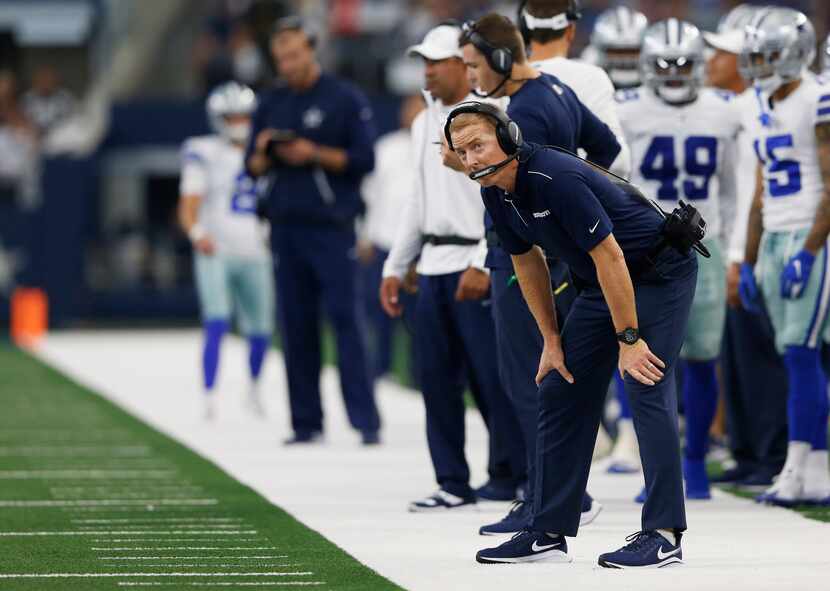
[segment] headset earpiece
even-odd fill
[[[501,110],[490,104],[478,102],[471,102],[458,105],[449,115],[444,130],[449,148],[454,151],[450,130],[452,121],[456,117],[464,113],[474,113],[488,116],[496,122],[495,130],[497,142],[506,155],[511,156],[518,152],[523,142],[523,138],[520,127]]]
[[[492,70],[498,74],[508,78],[511,74],[514,61],[514,57],[510,49],[503,47],[497,47],[492,44],[477,31],[474,22],[466,22],[462,27],[462,33],[470,43],[484,55],[485,59]]]

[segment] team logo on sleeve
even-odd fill
[[[313,129],[319,128],[324,119],[325,115],[322,110],[315,106],[313,106],[304,112],[302,118],[304,128]]]

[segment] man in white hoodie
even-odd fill
[[[525,453],[514,410],[499,380],[494,325],[489,306],[490,278],[484,263],[488,246],[484,238],[484,207],[477,187],[466,175],[443,165],[443,129],[447,115],[458,103],[473,99],[458,43],[460,28],[452,24],[442,24],[429,31],[421,44],[411,47],[408,53],[424,58],[427,108],[415,120],[412,127],[414,187],[400,187],[411,192],[409,202],[400,215],[396,240],[385,263],[380,293],[381,305],[391,317],[401,315],[400,287],[410,264],[418,258],[419,287],[416,308],[417,324],[415,342],[427,421],[427,440],[440,489],[434,494],[410,504],[410,512],[424,512],[473,507],[478,494],[469,485],[469,471],[464,452],[465,433],[463,391],[468,383],[490,431],[490,482],[479,490],[479,495],[491,497],[504,493],[512,500],[518,483],[525,479]]]

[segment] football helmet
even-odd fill
[[[667,103],[676,104],[689,102],[695,99],[700,88],[705,82],[705,63],[703,38],[697,27],[690,23],[674,18],[670,18],[650,26],[645,33],[639,61],[640,73],[644,84],[652,90]]]
[[[230,115],[251,115],[254,111],[257,103],[255,94],[250,88],[237,82],[228,82],[219,86],[212,91],[207,100],[207,108],[210,124],[214,131],[234,143],[246,143],[250,130],[250,123],[241,123],[229,124],[225,118]]]
[[[597,65],[605,69],[616,88],[630,88],[639,86],[641,82],[638,67],[638,57],[645,31],[648,26],[648,20],[644,14],[624,6],[621,6],[603,11],[598,17],[591,35],[590,42],[597,52]]]

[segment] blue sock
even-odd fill
[[[616,387],[616,394],[618,402],[620,406],[620,413],[619,418],[624,419],[631,419],[632,415],[628,397],[625,391],[624,382],[618,371],[614,371],[614,376]]]
[[[249,365],[251,377],[255,382],[258,378],[263,364],[264,358],[268,350],[270,340],[268,335],[251,335],[248,337],[249,345]]]
[[[822,394],[819,399],[819,411],[817,415],[817,424],[815,436],[812,442],[812,449],[821,451],[828,449],[828,420],[830,413],[830,401],[827,394],[827,376],[822,372],[822,386],[821,390]]]
[[[788,405],[789,441],[809,442],[812,446],[816,440],[817,422],[819,416],[823,414],[821,410],[824,405],[821,400],[826,400],[825,379],[821,366],[820,351],[801,346],[788,346],[785,351],[784,360],[788,373],[789,382]]]
[[[227,320],[223,319],[207,320],[204,324],[203,367],[204,388],[211,391],[214,385],[218,367],[220,346],[223,335],[227,332],[229,324]]]
[[[714,360],[709,361],[688,361],[686,365],[683,386],[683,399],[686,418],[686,436],[685,457],[690,460],[704,460],[708,444],[709,432],[717,407],[718,391]]]

